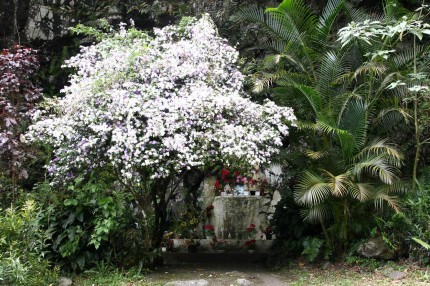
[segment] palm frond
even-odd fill
[[[393,62],[396,69],[400,70],[409,66],[412,65],[415,57],[419,58],[423,55],[428,53],[430,49],[430,47],[421,45],[416,45],[416,49],[414,52],[414,48],[407,48],[400,51],[395,54],[391,59]]]
[[[360,76],[363,75],[373,74],[377,76],[381,76],[382,75],[387,71],[387,68],[383,63],[379,62],[371,61],[369,62],[365,62],[361,67],[357,68],[354,74],[353,78],[356,79]]]
[[[318,19],[307,4],[302,0],[283,0],[277,8],[270,8],[266,9],[266,12],[271,13],[277,13],[281,14],[288,15],[291,20],[294,21],[295,25],[300,33],[306,34],[310,35],[309,34],[316,28]]]
[[[347,1],[344,4],[346,15],[347,13],[348,18],[355,22],[362,22],[366,20],[371,19],[373,20],[369,14],[367,13],[362,9],[355,8],[352,4]]]
[[[332,27],[337,17],[344,6],[345,2],[345,0],[329,0],[323,10],[320,17],[319,18],[319,22],[317,28],[317,34],[318,42],[322,42],[321,41],[322,38],[325,42],[329,36],[331,32]]]
[[[296,124],[297,124],[298,129],[305,130],[318,130],[318,125],[316,123],[299,120]]]
[[[385,203],[390,207],[397,212],[400,212],[401,204],[401,202],[397,196],[393,196],[389,195],[385,192],[379,192],[375,195],[374,199],[375,207],[378,209],[383,209],[384,203]]]
[[[318,223],[325,220],[329,219],[332,215],[331,210],[328,206],[324,205],[317,205],[303,210],[302,209],[300,213],[304,220],[305,221],[311,223]]]
[[[335,196],[339,197],[343,196],[347,194],[350,183],[350,177],[348,173],[341,174],[336,176],[326,170],[323,170],[323,173],[326,178],[331,189],[332,194]]]
[[[361,202],[363,202],[371,198],[372,194],[374,189],[372,185],[368,183],[357,183],[350,187],[350,192],[353,198],[354,198],[360,201]]]
[[[336,84],[338,78],[342,76],[348,69],[347,62],[343,58],[343,54],[336,54],[333,52],[329,51],[322,56],[319,67],[317,75],[318,80],[316,88],[321,95],[325,97],[332,97],[336,94],[333,88]]]
[[[313,160],[317,160],[322,158],[328,155],[329,153],[326,151],[321,151],[305,150],[304,152],[306,156]]]
[[[397,178],[396,174],[399,170],[393,166],[389,163],[384,155],[372,155],[374,156],[368,155],[363,157],[360,161],[354,163],[350,171],[353,174],[360,180],[363,175],[367,174],[374,177],[378,177],[383,183],[387,184],[391,184]]]
[[[391,130],[395,127],[397,127],[399,123],[403,121],[407,124],[412,118],[413,117],[409,114],[408,110],[400,107],[393,107],[389,108],[381,109],[376,117],[374,121],[375,121],[376,128],[386,130],[384,131]]]
[[[361,100],[350,100],[342,114],[340,114],[339,124],[340,128],[347,130],[353,136],[355,144],[354,149],[359,149],[363,147],[366,141],[367,136],[368,124],[368,105],[365,101]]]
[[[341,145],[342,151],[343,154],[347,157],[349,157],[352,153],[355,147],[354,138],[352,134],[346,130],[339,128],[333,124],[330,124],[329,121],[325,120],[323,117],[319,116],[316,123],[319,129],[324,132],[328,134],[336,135],[338,138]]]
[[[320,176],[310,172],[311,171],[305,171],[300,175],[294,196],[296,203],[306,206],[314,206],[320,204],[326,200],[331,194],[331,189],[329,184]]]
[[[322,99],[320,95],[313,87],[304,85],[296,85],[296,87],[302,94],[307,100],[312,107],[313,111],[315,114],[319,114],[322,110],[323,103]]]
[[[361,159],[366,157],[377,156],[383,158],[388,158],[389,162],[395,165],[395,166],[399,166],[403,159],[403,155],[392,145],[387,143],[387,139],[382,139],[376,138],[371,141],[368,144],[365,148],[363,148],[361,152],[356,155],[356,159]]]

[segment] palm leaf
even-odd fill
[[[319,129],[324,132],[328,134],[336,135],[338,138],[341,145],[342,151],[342,152],[346,157],[350,157],[353,151],[355,146],[354,142],[354,138],[352,134],[346,130],[339,128],[333,124],[330,124],[326,119],[321,116],[319,116],[316,123]]]
[[[329,184],[320,176],[310,172],[311,171],[305,171],[300,175],[296,189],[294,195],[296,203],[307,206],[314,206],[319,204],[325,201],[331,194],[331,189]]]
[[[318,114],[322,111],[323,101],[319,93],[312,87],[304,85],[296,85],[296,87],[304,96],[312,107],[313,111],[316,116]]]
[[[331,210],[328,206],[324,205],[317,205],[300,211],[302,217],[303,217],[304,221],[312,223],[317,223],[328,219],[332,216],[331,211]]]
[[[397,212],[400,212],[401,204],[401,203],[398,197],[394,196],[391,196],[384,192],[380,192],[376,194],[374,198],[375,207],[379,209],[383,209],[384,203],[385,203],[390,207]]]
[[[362,175],[368,174],[371,176],[378,177],[383,183],[387,184],[391,184],[396,178],[396,174],[398,170],[390,164],[387,161],[384,155],[370,155],[367,153],[361,160],[355,163],[349,171],[353,174],[361,181]]]
[[[333,88],[336,84],[337,79],[343,75],[348,69],[346,62],[343,58],[343,54],[336,54],[330,51],[323,55],[320,63],[318,71],[317,76],[316,88],[320,94],[326,98],[334,97],[336,93]]]
[[[307,155],[306,156],[313,160],[317,160],[322,158],[328,155],[329,153],[326,151],[320,151],[306,150],[303,152]]]
[[[326,170],[322,170],[325,176],[331,189],[332,194],[339,197],[343,196],[347,194],[350,183],[349,173],[348,175],[347,173],[341,174],[336,176]]]
[[[361,202],[363,202],[367,200],[371,197],[373,192],[373,188],[371,184],[365,183],[357,183],[350,187],[350,192],[353,198],[354,198],[360,201]]]
[[[319,22],[317,28],[317,38],[319,43],[327,40],[330,35],[332,27],[337,17],[344,6],[346,0],[329,0],[323,10],[319,18]]]
[[[363,148],[361,152],[356,155],[356,159],[361,159],[366,157],[375,156],[387,158],[393,165],[399,166],[403,159],[403,155],[393,146],[387,143],[387,139],[382,139],[376,138],[371,141],[368,144],[365,148]]]
[[[375,122],[376,128],[385,130],[386,131],[390,130],[398,126],[399,123],[403,121],[407,124],[412,117],[408,112],[408,110],[403,108],[397,107],[390,107],[392,108],[381,109],[375,119]]]
[[[340,128],[347,130],[353,136],[354,140],[354,148],[355,150],[359,149],[363,147],[366,141],[368,126],[368,106],[365,101],[361,100],[353,100],[349,101],[345,110],[341,115],[339,124]]]

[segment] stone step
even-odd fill
[[[183,264],[208,264],[212,263],[217,264],[260,264],[264,263],[267,257],[267,253],[257,253],[229,252],[219,253],[201,252],[187,253],[171,252],[163,253],[164,263],[168,265]]]

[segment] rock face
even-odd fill
[[[375,238],[372,238],[363,244],[358,247],[357,253],[367,258],[374,258],[379,259],[390,260],[395,258],[395,253],[388,247],[383,239],[379,237]]]

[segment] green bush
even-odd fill
[[[134,202],[131,196],[123,190],[120,184],[115,181],[107,169],[102,172],[96,172],[86,177],[77,177],[67,186],[53,188],[47,181],[40,184],[35,188],[33,195],[36,199],[45,205],[45,214],[43,221],[45,228],[54,230],[50,241],[52,258],[63,270],[78,272],[85,271],[102,262],[121,267],[130,267],[140,264],[147,265],[154,261],[157,255],[150,251],[150,242],[145,234],[142,224],[142,214],[134,212]]]
[[[40,221],[43,216],[42,210],[38,207],[34,201],[28,199],[21,208],[9,208],[5,210],[0,210],[0,285],[47,285],[56,280],[56,269],[51,269],[49,261],[45,258],[47,245],[47,239],[49,236],[49,231],[42,230]]]

